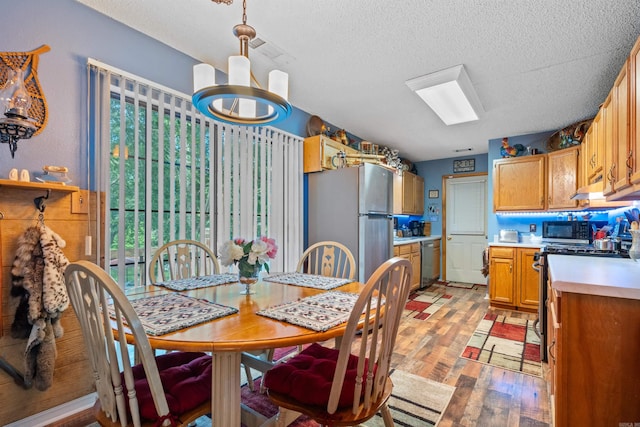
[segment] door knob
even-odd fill
[[[452,236],[448,236],[447,239],[447,240],[451,241],[449,240],[452,240]]]

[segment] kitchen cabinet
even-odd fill
[[[614,193],[608,195],[607,200],[633,200],[640,199],[640,157],[637,153],[640,148],[640,37],[632,50],[629,58],[616,81],[618,101],[616,104],[619,108],[616,120],[618,135],[620,139],[618,147],[619,153],[617,157],[618,163],[622,162],[622,145],[626,142],[626,158],[622,167],[623,172],[618,175]],[[626,128],[625,128],[624,90],[625,84],[627,89],[626,112]]]
[[[411,290],[420,289],[422,277],[421,270],[421,249],[419,241],[418,243],[412,243],[394,246],[394,256],[398,256],[408,260],[412,266],[413,274],[411,286]]]
[[[528,248],[497,246],[490,246],[489,265],[489,295],[491,305],[527,311],[537,311],[539,303],[539,273],[533,269],[533,259],[535,252],[539,251],[539,248]]]
[[[578,201],[569,199],[577,191],[578,185],[579,146],[572,147],[547,154],[547,209],[572,209],[577,207]]]
[[[587,182],[590,183],[598,181],[602,177],[602,173],[604,152],[604,145],[605,125],[604,120],[605,110],[601,107],[590,126],[591,133],[587,147],[586,157],[587,165],[586,172]]]
[[[631,164],[632,150],[630,145],[629,130],[629,61],[626,61],[619,74],[616,80],[612,91],[613,99],[613,128],[611,145],[612,149],[612,160],[609,168],[610,174],[607,180],[611,189],[607,188],[606,182],[604,194],[619,192],[623,191],[631,185],[632,163]],[[604,162],[608,163],[607,157]]]
[[[394,181],[393,185],[394,189],[394,200],[393,213],[397,214],[424,215],[424,179],[417,175],[404,171],[403,173],[394,175]]]
[[[347,154],[356,155],[361,153],[355,149],[333,140],[323,135],[318,135],[310,137],[304,139],[304,150],[303,173],[315,172],[319,172],[323,170],[334,169],[338,166],[336,155],[341,151]]]
[[[521,157],[494,160],[493,167],[493,176],[494,212],[501,211],[517,211],[521,210],[534,211],[543,211],[546,207],[546,155],[534,155]]]
[[[555,427],[621,425],[640,423],[640,379],[637,356],[640,351],[640,300],[556,291],[551,289],[548,309],[550,337],[549,346],[549,378]]]

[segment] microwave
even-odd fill
[[[593,238],[592,233],[591,226],[589,221],[543,221],[542,226],[542,239],[547,242],[586,243],[586,244],[591,243]]]

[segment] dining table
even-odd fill
[[[147,335],[152,348],[162,350],[194,351],[209,352],[212,356],[212,406],[211,410],[212,426],[219,427],[239,426],[247,421],[243,414],[241,399],[241,362],[251,362],[249,353],[272,349],[326,341],[334,338],[339,340],[346,328],[346,322],[320,331],[261,315],[258,311],[321,294],[326,290],[290,284],[278,283],[261,279],[251,285],[252,294],[245,294],[245,286],[237,282],[181,291],[170,290],[163,286],[152,285],[126,294],[133,303],[136,299],[177,292],[193,298],[235,308],[238,312],[160,335]],[[359,282],[350,282],[330,290],[359,294],[364,285]],[[259,419],[257,423],[255,412],[248,423],[267,426],[275,423],[274,419]]]

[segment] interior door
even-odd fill
[[[481,272],[483,262],[482,255],[487,243],[487,175],[475,175],[463,177],[452,177],[445,180],[445,223],[443,229],[446,234],[443,243],[445,247],[445,262],[446,266],[444,278],[448,281],[468,283],[486,283],[486,279]]]

